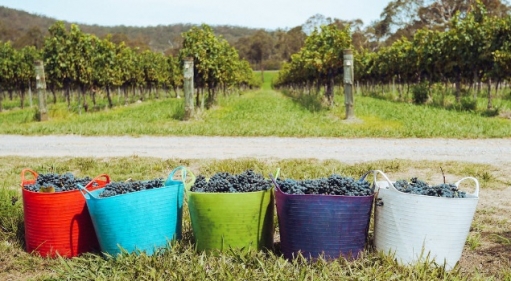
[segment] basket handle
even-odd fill
[[[84,188],[87,189],[93,190],[99,188],[100,188],[100,184],[97,182],[102,178],[104,178],[104,182],[107,184],[110,183],[110,177],[106,174],[102,174],[96,177],[87,184]],[[93,184],[96,183],[99,185],[96,187],[94,187]]]
[[[478,197],[479,193],[479,184],[477,179],[473,177],[466,177],[461,179],[455,183],[455,184],[458,189],[459,184],[463,181],[469,179],[474,181],[476,186],[475,189],[474,193],[471,194],[477,197]]]
[[[38,173],[30,169],[26,168],[21,171],[21,185],[22,189],[23,187],[26,183],[28,181],[30,181],[25,178],[25,175],[27,172],[33,174],[31,175],[35,178],[33,179],[37,179],[38,175]]]
[[[85,199],[89,199],[88,196],[90,196],[90,198],[91,198],[97,199],[88,189],[80,184],[77,184],[77,186],[79,189],[81,193],[85,198]]]
[[[280,174],[280,168],[277,168],[276,173],[275,171],[275,176],[273,176],[270,172],[269,176],[275,186],[276,189],[280,192],[282,192],[279,186],[276,181],[277,177],[278,178]]]
[[[167,185],[167,182],[173,181],[173,178],[176,173],[176,172],[181,171],[181,181],[184,183],[185,187],[185,190],[188,190],[188,188],[186,188],[187,185],[186,184],[187,180],[192,181],[192,182],[195,181],[196,177],[190,170],[183,166],[179,166],[174,169],[174,170],[170,172],[168,177],[166,181],[165,180],[165,185]]]
[[[388,178],[386,174],[379,170],[373,170],[374,174],[374,182],[376,186],[377,179],[377,175],[380,174],[382,175],[384,179],[388,182],[390,189],[395,190],[393,191],[398,191],[394,186],[390,179]]]

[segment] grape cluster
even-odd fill
[[[76,178],[73,174],[69,172],[61,175],[53,173],[39,174],[34,184],[26,185],[25,184],[24,188],[30,191],[39,192],[46,189],[50,190],[52,187],[56,193],[57,192],[69,191],[78,189],[78,184],[82,186],[86,186],[92,179],[89,177],[80,178]],[[94,181],[93,186],[98,186]]]
[[[99,197],[108,197],[139,191],[150,189],[159,188],[164,186],[164,180],[161,178],[156,178],[156,179],[145,181],[136,181],[130,180],[123,182],[111,182],[107,184],[103,190],[99,195]]]
[[[443,183],[438,185],[432,186],[423,181],[419,180],[415,177],[412,177],[409,182],[406,180],[399,180],[394,183],[394,187],[398,190],[402,192],[414,194],[424,195],[437,197],[456,198],[466,198],[466,193],[462,191],[459,191],[455,184],[449,183],[450,184]]]
[[[299,181],[291,179],[287,179],[283,180],[277,179],[277,183],[279,187],[284,193],[291,194],[303,194],[330,195],[359,196],[367,196],[373,194],[373,190],[370,185],[370,183],[364,180],[355,180],[350,177],[345,177],[334,174],[327,178],[311,179],[303,180]]]
[[[270,180],[265,180],[262,174],[257,174],[252,170],[248,170],[238,175],[224,172],[220,172],[215,174],[208,180],[202,175],[197,176],[194,184],[191,188],[191,191],[196,192],[205,192],[228,193],[251,192],[271,189],[272,185]]]

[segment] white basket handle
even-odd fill
[[[471,194],[477,197],[478,197],[479,193],[479,184],[477,179],[473,177],[465,177],[456,182],[455,185],[458,189],[459,184],[463,181],[469,179],[473,180],[474,181],[476,185],[474,193]]]
[[[85,198],[86,199],[90,199],[88,198],[95,199],[99,199],[97,198],[88,190],[83,186],[81,184],[77,184],[77,186],[79,189],[79,190],[81,193]]]
[[[377,174],[381,174],[383,177],[388,183],[390,188],[396,191],[398,191],[394,186],[390,179],[381,171],[379,170],[373,170],[374,174],[374,182],[376,186],[377,178]]]

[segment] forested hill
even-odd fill
[[[76,23],[82,31],[93,34],[101,38],[111,33],[114,41],[126,41],[128,45],[149,48],[154,51],[165,51],[180,44],[181,33],[190,29],[194,25],[188,24],[160,25],[156,26],[145,27],[123,26],[125,25],[106,27],[108,26],[90,25]],[[38,39],[42,45],[43,38],[46,34],[49,27],[59,19],[52,18],[6,7],[0,5],[0,41],[12,41],[15,47],[21,47],[26,45],[39,44]],[[212,26],[216,35],[219,35],[226,39],[229,43],[233,44],[243,37],[249,36],[255,33],[258,29],[234,26],[227,26]],[[70,25],[70,21],[65,24]]]

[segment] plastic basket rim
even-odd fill
[[[470,194],[466,193],[467,197],[463,198],[455,198],[443,197],[426,195],[410,193],[407,193],[402,191],[389,189],[390,188],[378,188],[377,194],[381,189],[387,190],[386,191],[398,193],[421,198],[427,198],[443,200],[450,200],[448,201],[455,200],[460,200],[465,201],[477,199],[475,200],[479,200],[479,196],[476,196],[472,194]]]
[[[372,194],[368,195],[361,196],[357,196],[353,195],[354,196],[346,195],[340,195],[320,194],[292,194],[286,193],[282,191],[279,189],[275,189],[276,191],[277,192],[289,197],[300,197],[298,196],[307,197],[324,197],[343,198],[365,198],[374,197],[376,193],[373,189],[373,191]]]
[[[97,200],[101,200],[119,197],[125,195],[137,194],[143,192],[151,192],[155,190],[160,190],[170,188],[173,186],[171,185],[166,185],[161,187],[155,188],[147,189],[131,192],[126,193],[122,194],[118,194],[113,196],[103,197],[99,197],[99,195],[98,193],[98,197],[92,197],[92,198]],[[99,188],[92,191],[93,192],[98,192],[106,188],[106,185],[105,187]],[[177,182],[184,185],[181,181],[174,181]]]
[[[22,187],[23,192],[27,192],[35,194],[48,195],[55,195],[69,193],[78,192],[76,191],[80,192],[80,190],[79,188],[71,190],[62,191],[48,192],[37,192],[29,190],[24,187],[27,185],[23,185],[23,189]],[[90,190],[92,189],[88,188],[86,189],[90,191],[95,191],[101,189],[96,187],[97,188]],[[92,188],[94,188],[93,186]]]
[[[234,195],[251,194],[262,193],[266,192],[271,191],[275,188],[273,187],[269,188],[271,189],[257,191],[243,192],[199,192],[188,190],[186,191],[191,194],[210,195],[216,195],[220,194],[229,195]]]

